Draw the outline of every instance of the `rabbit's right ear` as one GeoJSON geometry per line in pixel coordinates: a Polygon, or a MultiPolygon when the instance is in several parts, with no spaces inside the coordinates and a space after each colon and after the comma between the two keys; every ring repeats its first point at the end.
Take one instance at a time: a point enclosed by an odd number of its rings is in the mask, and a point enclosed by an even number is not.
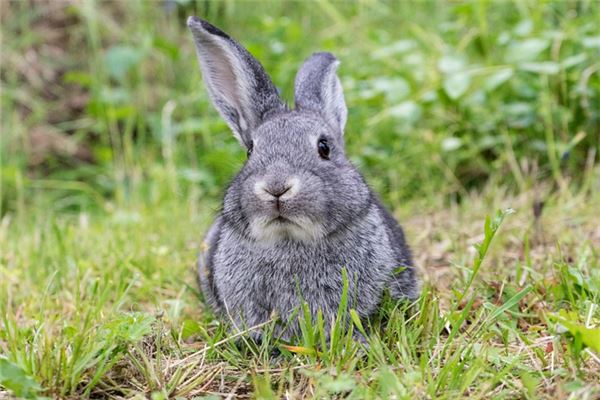
{"type": "Polygon", "coordinates": [[[219,29],[199,18],[193,16],[188,18],[187,24],[194,37],[195,45],[204,80],[213,103],[232,130],[237,139],[246,147],[251,146],[252,139],[250,135],[251,131],[259,125],[270,111],[286,108],[280,98],[275,87],[259,62],[242,46],[219,29]]]}
{"type": "Polygon", "coordinates": [[[295,81],[295,99],[296,107],[300,109],[308,109],[320,113],[334,128],[338,129],[341,134],[343,134],[347,116],[347,109],[341,84],[336,72],[339,62],[331,53],[323,52],[315,53],[306,60],[298,72],[295,81]]]}

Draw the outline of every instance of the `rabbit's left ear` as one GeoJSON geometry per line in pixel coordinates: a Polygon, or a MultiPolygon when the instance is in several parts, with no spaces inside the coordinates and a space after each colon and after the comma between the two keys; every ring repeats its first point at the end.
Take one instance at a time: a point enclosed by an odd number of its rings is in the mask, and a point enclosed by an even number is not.
{"type": "Polygon", "coordinates": [[[298,72],[295,81],[295,103],[297,108],[302,109],[308,109],[320,113],[332,127],[339,130],[340,134],[344,134],[344,129],[347,117],[347,109],[344,98],[342,87],[336,73],[339,62],[331,53],[323,52],[314,54],[306,60],[298,72]]]}

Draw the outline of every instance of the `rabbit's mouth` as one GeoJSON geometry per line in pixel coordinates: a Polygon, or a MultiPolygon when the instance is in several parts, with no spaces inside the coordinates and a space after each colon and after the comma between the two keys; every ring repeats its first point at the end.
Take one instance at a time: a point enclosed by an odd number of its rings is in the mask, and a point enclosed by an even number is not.
{"type": "Polygon", "coordinates": [[[288,226],[292,225],[298,228],[302,228],[304,227],[300,224],[294,221],[279,214],[279,215],[267,223],[267,225],[273,225],[288,226]]]}
{"type": "Polygon", "coordinates": [[[303,217],[297,217],[289,218],[280,214],[275,215],[270,218],[254,218],[250,225],[252,236],[257,240],[269,243],[276,242],[285,239],[291,239],[306,242],[311,242],[316,240],[324,235],[324,230],[321,225],[303,217]]]}

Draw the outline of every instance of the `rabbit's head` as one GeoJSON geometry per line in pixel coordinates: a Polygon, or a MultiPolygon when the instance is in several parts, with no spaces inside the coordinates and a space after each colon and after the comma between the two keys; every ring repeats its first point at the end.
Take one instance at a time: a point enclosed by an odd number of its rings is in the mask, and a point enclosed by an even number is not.
{"type": "Polygon", "coordinates": [[[349,228],[354,219],[365,214],[370,207],[371,193],[362,178],[345,156],[343,135],[347,112],[341,85],[335,71],[339,63],[331,53],[315,53],[304,62],[295,79],[295,108],[291,111],[281,99],[275,87],[259,62],[244,48],[219,29],[196,17],[189,17],[188,24],[193,34],[204,80],[213,103],[248,153],[247,161],[226,192],[222,217],[248,239],[266,243],[290,240],[310,243],[349,228]]]}

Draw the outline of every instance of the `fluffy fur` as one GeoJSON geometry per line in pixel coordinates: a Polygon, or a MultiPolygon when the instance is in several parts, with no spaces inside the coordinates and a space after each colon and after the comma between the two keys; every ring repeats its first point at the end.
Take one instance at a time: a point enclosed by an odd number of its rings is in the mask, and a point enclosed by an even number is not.
{"type": "MultiPolygon", "coordinates": [[[[338,62],[330,53],[316,53],[307,60],[298,73],[295,86],[296,108],[290,111],[284,106],[264,69],[245,49],[224,33],[203,20],[192,16],[187,22],[194,36],[203,76],[213,102],[239,139],[251,152],[247,161],[226,191],[222,211],[206,235],[205,248],[199,258],[199,278],[202,290],[211,307],[238,327],[252,326],[265,321],[275,312],[285,320],[305,300],[314,316],[320,309],[328,322],[337,312],[343,287],[342,270],[347,269],[351,306],[365,319],[376,310],[386,287],[395,298],[416,299],[419,291],[411,256],[401,228],[370,190],[360,174],[345,157],[343,135],[347,112],[341,86],[336,74],[338,62]],[[318,154],[319,141],[326,141],[329,151],[328,158],[318,154]]],[[[300,333],[297,321],[291,319],[281,335],[290,338],[300,333]]]]}

